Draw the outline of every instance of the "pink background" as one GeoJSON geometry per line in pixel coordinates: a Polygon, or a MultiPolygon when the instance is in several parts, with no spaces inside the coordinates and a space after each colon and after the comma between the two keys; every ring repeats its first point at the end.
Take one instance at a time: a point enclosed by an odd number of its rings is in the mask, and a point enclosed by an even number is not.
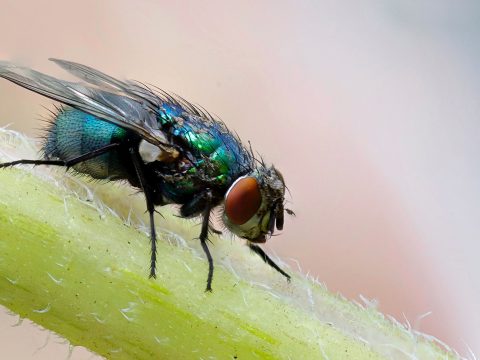
{"type": "MultiPolygon", "coordinates": [[[[267,247],[284,258],[299,260],[304,271],[318,276],[332,290],[358,300],[358,294],[378,299],[380,310],[431,334],[467,355],[467,345],[480,354],[480,291],[478,254],[480,250],[480,166],[480,110],[479,65],[480,5],[474,0],[388,1],[256,1],[228,2],[118,1],[0,1],[0,58],[17,62],[61,77],[65,74],[46,59],[58,57],[85,63],[117,76],[145,81],[180,94],[214,112],[283,172],[292,195],[290,206],[298,216],[287,221],[283,235],[272,239],[267,247]],[[428,312],[433,312],[419,322],[417,318],[428,312]]],[[[0,126],[8,123],[31,135],[38,134],[39,118],[47,113],[40,105],[51,106],[51,102],[1,80],[0,85],[0,126]]],[[[14,358],[51,359],[53,355],[63,358],[69,349],[54,342],[31,356],[44,342],[46,335],[26,326],[11,328],[16,320],[0,310],[0,346],[14,358]]],[[[74,350],[73,359],[89,358],[85,351],[74,350]]]]}

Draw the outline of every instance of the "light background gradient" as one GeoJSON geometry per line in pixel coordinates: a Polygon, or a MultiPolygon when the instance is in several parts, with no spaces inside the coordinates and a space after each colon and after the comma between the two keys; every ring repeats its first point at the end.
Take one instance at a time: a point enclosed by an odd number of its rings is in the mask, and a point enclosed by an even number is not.
{"type": "MultiPolygon", "coordinates": [[[[358,300],[358,294],[378,299],[380,310],[435,336],[467,355],[467,345],[480,354],[480,266],[477,259],[480,251],[480,167],[480,78],[480,2],[463,0],[265,1],[100,1],[0,1],[0,59],[11,60],[61,77],[66,75],[46,59],[55,56],[91,65],[115,76],[139,79],[175,92],[213,111],[284,173],[297,217],[287,221],[283,235],[272,239],[267,247],[285,259],[298,259],[304,272],[316,275],[332,290],[358,300]],[[421,315],[431,311],[429,316],[417,321],[421,315]]],[[[10,327],[17,321],[0,310],[0,346],[9,359],[40,359],[65,358],[68,348],[53,341],[32,356],[47,335],[33,330],[30,326],[10,327]]],[[[0,85],[0,125],[13,123],[12,127],[34,136],[46,111],[39,105],[51,106],[51,102],[1,80],[0,85]]],[[[87,359],[90,354],[75,349],[72,359],[87,359]]]]}

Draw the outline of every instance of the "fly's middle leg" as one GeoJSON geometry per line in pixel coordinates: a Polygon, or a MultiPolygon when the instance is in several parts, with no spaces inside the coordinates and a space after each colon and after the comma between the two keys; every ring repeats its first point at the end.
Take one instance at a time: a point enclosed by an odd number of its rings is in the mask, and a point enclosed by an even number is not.
{"type": "Polygon", "coordinates": [[[212,229],[210,222],[210,215],[213,205],[213,196],[211,190],[207,189],[207,190],[197,195],[189,202],[183,205],[180,210],[181,216],[187,218],[201,214],[202,216],[202,225],[199,238],[203,250],[207,258],[209,267],[208,271],[206,291],[211,293],[212,289],[212,284],[214,268],[213,259],[209,250],[207,242],[209,233],[212,229]]]}
{"type": "Polygon", "coordinates": [[[209,292],[213,291],[211,286],[213,278],[213,273],[214,269],[213,260],[208,247],[207,242],[208,238],[208,234],[210,227],[210,219],[209,219],[211,211],[212,195],[209,191],[206,195],[207,200],[203,215],[202,223],[202,227],[200,235],[200,239],[202,248],[207,256],[209,267],[206,290],[205,291],[209,292]]]}

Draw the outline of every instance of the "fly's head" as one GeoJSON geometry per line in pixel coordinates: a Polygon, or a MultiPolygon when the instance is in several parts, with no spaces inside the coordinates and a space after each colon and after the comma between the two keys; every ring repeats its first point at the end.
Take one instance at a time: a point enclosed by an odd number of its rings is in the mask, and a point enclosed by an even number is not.
{"type": "Polygon", "coordinates": [[[282,231],[284,222],[284,207],[285,183],[282,175],[276,168],[260,166],[255,169],[248,174],[239,178],[231,185],[224,198],[224,204],[223,221],[227,228],[234,234],[251,242],[258,243],[264,243],[269,235],[273,234],[275,228],[282,231]]]}

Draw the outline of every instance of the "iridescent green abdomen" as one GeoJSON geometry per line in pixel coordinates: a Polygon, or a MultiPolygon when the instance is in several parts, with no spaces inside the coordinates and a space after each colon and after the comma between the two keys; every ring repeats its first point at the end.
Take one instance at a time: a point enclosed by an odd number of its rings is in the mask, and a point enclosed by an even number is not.
{"type": "MultiPolygon", "coordinates": [[[[124,129],[86,113],[72,108],[63,108],[58,113],[47,136],[43,149],[46,158],[53,159],[69,160],[96,150],[113,142],[118,142],[125,138],[127,133],[124,129]]],[[[89,175],[96,179],[124,179],[126,175],[117,150],[113,150],[107,153],[73,166],[76,171],[89,175]]]]}

